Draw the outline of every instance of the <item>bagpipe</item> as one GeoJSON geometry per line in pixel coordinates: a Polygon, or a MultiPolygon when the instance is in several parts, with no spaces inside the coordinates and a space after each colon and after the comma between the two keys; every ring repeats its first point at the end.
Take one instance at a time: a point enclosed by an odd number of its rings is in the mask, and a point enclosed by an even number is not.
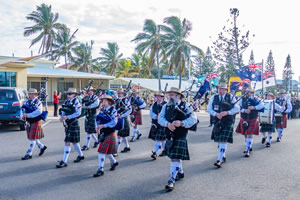
{"type": "MultiPolygon", "coordinates": [[[[90,80],[90,81],[83,90],[80,91],[78,95],[84,95],[84,93],[89,91],[94,81],[95,80],[90,80]]],[[[81,103],[84,104],[85,104],[89,102],[89,98],[86,94],[86,96],[83,97],[85,98],[83,98],[81,103]]]]}
{"type": "Polygon", "coordinates": [[[62,112],[64,112],[66,116],[69,115],[73,114],[75,111],[76,113],[76,111],[75,107],[71,105],[67,105],[63,104],[61,108],[59,110],[59,115],[62,115],[62,112]]]}
{"type": "MultiPolygon", "coordinates": [[[[100,111],[96,118],[96,121],[100,124],[104,124],[108,123],[112,120],[111,116],[107,113],[103,112],[100,111]]],[[[117,123],[113,128],[115,130],[122,130],[124,127],[124,119],[122,118],[118,118],[118,122],[117,123]]]]}

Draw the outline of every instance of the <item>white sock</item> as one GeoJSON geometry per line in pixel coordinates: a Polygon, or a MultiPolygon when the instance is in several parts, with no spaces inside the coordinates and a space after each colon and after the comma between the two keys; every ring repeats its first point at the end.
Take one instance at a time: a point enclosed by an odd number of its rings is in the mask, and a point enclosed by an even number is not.
{"type": "Polygon", "coordinates": [[[278,134],[278,138],[281,138],[282,137],[282,133],[283,129],[282,128],[278,128],[277,130],[278,134]]]}
{"type": "Polygon", "coordinates": [[[75,143],[77,144],[73,144],[74,147],[80,157],[84,156],[83,155],[83,154],[80,147],[79,143],[75,143]]]}
{"type": "Polygon", "coordinates": [[[137,127],[136,132],[139,136],[140,133],[137,127]]]}
{"type": "Polygon", "coordinates": [[[36,143],[40,149],[44,148],[45,145],[40,142],[41,141],[37,139],[36,142],[36,143]]]}
{"type": "Polygon", "coordinates": [[[127,137],[124,137],[123,139],[123,143],[124,142],[126,147],[129,148],[129,145],[127,137]]]}
{"type": "Polygon", "coordinates": [[[179,173],[182,173],[180,174],[185,173],[183,171],[182,160],[180,160],[179,173]]]}
{"type": "Polygon", "coordinates": [[[87,134],[87,139],[86,146],[89,147],[91,136],[90,134],[87,134]]]}
{"type": "Polygon", "coordinates": [[[136,127],[135,129],[134,127],[133,132],[132,138],[135,138],[137,131],[136,127]]]}
{"type": "Polygon", "coordinates": [[[165,150],[165,147],[166,141],[164,141],[166,140],[162,141],[162,150],[165,150]]]}
{"type": "Polygon", "coordinates": [[[106,157],[108,157],[112,165],[113,164],[117,162],[113,155],[111,154],[107,154],[106,157]]]}
{"type": "Polygon", "coordinates": [[[119,149],[122,139],[121,137],[118,137],[117,145],[117,149],[119,152],[119,149]]]}
{"type": "Polygon", "coordinates": [[[272,136],[272,133],[269,133],[268,136],[268,141],[271,145],[272,136]]]}
{"type": "Polygon", "coordinates": [[[98,137],[97,139],[96,134],[91,134],[95,142],[98,143],[98,137]]]}
{"type": "Polygon", "coordinates": [[[97,168],[100,169],[102,172],[103,170],[105,159],[105,154],[99,153],[98,156],[99,167],[97,168]]]}
{"type": "Polygon", "coordinates": [[[266,133],[264,132],[262,132],[263,138],[267,138],[266,133]]]}
{"type": "Polygon", "coordinates": [[[227,144],[220,143],[219,146],[219,155],[217,160],[220,161],[222,161],[223,158],[227,148],[227,144]]]}
{"type": "Polygon", "coordinates": [[[66,146],[64,147],[64,151],[63,162],[66,163],[67,163],[67,161],[71,151],[71,147],[70,146],[66,146]]]}
{"type": "Polygon", "coordinates": [[[27,152],[28,155],[32,155],[32,153],[35,147],[36,143],[35,139],[34,141],[29,141],[29,148],[27,152]]]}
{"type": "Polygon", "coordinates": [[[161,141],[156,141],[155,144],[154,153],[157,153],[160,148],[161,150],[162,143],[161,145],[161,141]]]}
{"type": "Polygon", "coordinates": [[[180,162],[177,161],[173,162],[175,161],[171,161],[170,170],[170,181],[175,182],[175,179],[178,172],[180,168],[180,162]]]}
{"type": "Polygon", "coordinates": [[[246,145],[246,152],[249,152],[250,150],[251,147],[252,149],[253,138],[246,138],[246,142],[247,140],[246,145]]]}

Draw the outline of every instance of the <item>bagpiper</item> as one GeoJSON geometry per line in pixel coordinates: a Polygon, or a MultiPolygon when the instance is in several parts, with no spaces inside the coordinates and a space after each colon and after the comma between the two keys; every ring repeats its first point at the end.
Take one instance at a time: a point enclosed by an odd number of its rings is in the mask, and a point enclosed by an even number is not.
{"type": "Polygon", "coordinates": [[[137,134],[136,141],[137,139],[138,141],[142,134],[140,132],[137,127],[138,125],[142,125],[142,114],[141,109],[144,109],[146,106],[146,104],[142,98],[138,96],[138,91],[135,89],[133,89],[132,92],[132,96],[130,99],[130,103],[132,107],[133,111],[131,115],[131,121],[134,125],[133,134],[131,139],[130,142],[133,142],[135,139],[135,137],[137,134]]]}
{"type": "Polygon", "coordinates": [[[239,106],[236,101],[233,95],[227,93],[228,88],[226,83],[220,83],[218,86],[218,94],[213,95],[210,99],[207,107],[208,113],[214,117],[213,121],[214,125],[211,136],[211,138],[214,142],[218,143],[219,154],[217,160],[214,164],[217,168],[221,168],[221,165],[226,162],[227,143],[233,143],[233,133],[234,119],[234,115],[239,112],[239,106]]]}
{"type": "Polygon", "coordinates": [[[130,134],[130,128],[129,124],[128,117],[132,111],[132,109],[129,100],[125,97],[124,96],[124,91],[121,87],[117,92],[118,98],[116,101],[116,109],[118,114],[118,118],[123,119],[124,124],[123,129],[118,131],[118,146],[117,148],[119,152],[119,149],[122,141],[123,143],[124,141],[125,146],[121,153],[125,153],[130,151],[131,150],[128,142],[128,137],[130,134]]]}
{"type": "Polygon", "coordinates": [[[59,111],[59,118],[60,122],[62,122],[65,128],[65,137],[64,141],[65,143],[64,150],[64,154],[63,158],[56,167],[59,168],[67,167],[67,162],[71,151],[71,147],[70,144],[72,143],[74,147],[78,154],[77,158],[73,161],[76,163],[82,161],[80,160],[84,160],[84,156],[82,152],[79,144],[80,140],[80,128],[78,118],[80,117],[81,113],[81,105],[78,100],[77,95],[78,94],[76,88],[69,88],[67,92],[67,99],[62,106],[59,111]]]}
{"type": "Polygon", "coordinates": [[[258,112],[263,109],[264,109],[264,105],[258,98],[254,97],[255,90],[250,88],[247,88],[245,92],[247,92],[246,93],[239,102],[241,110],[240,109],[241,117],[240,121],[236,129],[236,132],[242,134],[245,138],[246,148],[244,152],[244,157],[249,157],[252,150],[253,139],[253,135],[258,135],[259,133],[259,129],[258,112]]]}
{"type": "Polygon", "coordinates": [[[189,129],[197,124],[197,119],[196,115],[193,111],[193,108],[185,103],[182,99],[184,99],[184,96],[180,89],[172,87],[168,92],[169,98],[168,103],[163,106],[158,118],[158,123],[163,127],[165,127],[165,132],[167,140],[166,142],[167,154],[171,160],[170,169],[170,174],[169,178],[168,183],[165,187],[166,190],[171,191],[173,190],[175,185],[175,181],[177,181],[184,177],[183,167],[182,164],[182,160],[189,160],[190,158],[188,149],[187,138],[187,134],[189,129]]]}
{"type": "Polygon", "coordinates": [[[101,98],[102,103],[102,107],[97,117],[97,132],[100,132],[100,144],[98,150],[98,156],[99,166],[97,172],[92,176],[97,177],[104,175],[104,165],[106,156],[110,159],[111,165],[111,166],[110,170],[113,171],[118,166],[118,162],[116,160],[113,155],[117,153],[117,136],[116,136],[114,127],[117,125],[118,120],[117,116],[117,112],[115,109],[114,105],[114,101],[111,96],[107,95],[106,95],[101,98]]]}
{"type": "Polygon", "coordinates": [[[155,141],[155,144],[154,151],[152,151],[151,159],[156,160],[157,156],[157,152],[161,149],[162,149],[162,152],[158,155],[161,157],[166,155],[167,153],[167,151],[165,149],[165,139],[166,141],[165,127],[160,126],[159,122],[158,124],[158,119],[159,113],[160,113],[163,106],[166,102],[164,100],[164,95],[162,92],[158,92],[154,94],[155,102],[150,108],[150,116],[152,120],[152,123],[148,139],[149,138],[155,141]]]}
{"type": "Polygon", "coordinates": [[[86,144],[82,147],[81,151],[89,150],[89,146],[91,138],[92,137],[93,138],[95,142],[94,143],[93,148],[96,148],[98,145],[99,144],[98,139],[96,136],[96,122],[97,110],[99,107],[100,102],[98,97],[99,96],[95,95],[95,91],[93,87],[89,87],[91,88],[87,91],[87,95],[82,101],[82,109],[83,107],[86,111],[85,124],[85,131],[87,135],[87,139],[86,144]]]}
{"type": "Polygon", "coordinates": [[[39,157],[40,156],[42,156],[47,148],[44,144],[39,141],[44,137],[44,134],[42,126],[42,121],[38,116],[42,115],[43,107],[42,103],[38,98],[38,93],[36,89],[31,88],[28,92],[29,99],[25,104],[25,105],[21,107],[27,107],[27,113],[25,108],[25,113],[23,113],[22,117],[26,122],[27,139],[29,140],[29,148],[27,152],[23,158],[22,156],[22,160],[27,160],[32,158],[32,153],[34,149],[36,144],[37,144],[40,149],[39,157]]]}
{"type": "Polygon", "coordinates": [[[286,91],[282,89],[280,90],[279,91],[279,97],[276,98],[275,102],[284,108],[283,109],[282,111],[276,111],[275,115],[277,134],[278,132],[277,141],[278,142],[280,142],[282,138],[283,134],[283,129],[286,128],[287,128],[287,123],[288,113],[292,111],[292,107],[290,99],[287,98],[286,91]]]}

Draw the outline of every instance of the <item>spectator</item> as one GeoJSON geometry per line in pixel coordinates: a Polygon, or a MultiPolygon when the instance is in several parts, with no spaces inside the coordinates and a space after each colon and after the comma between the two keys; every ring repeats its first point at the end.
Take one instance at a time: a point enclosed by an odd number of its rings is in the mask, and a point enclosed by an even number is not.
{"type": "Polygon", "coordinates": [[[54,117],[57,117],[58,116],[57,113],[58,108],[59,100],[61,97],[61,92],[58,96],[57,93],[57,91],[54,91],[53,99],[55,100],[53,100],[54,106],[54,117]]]}

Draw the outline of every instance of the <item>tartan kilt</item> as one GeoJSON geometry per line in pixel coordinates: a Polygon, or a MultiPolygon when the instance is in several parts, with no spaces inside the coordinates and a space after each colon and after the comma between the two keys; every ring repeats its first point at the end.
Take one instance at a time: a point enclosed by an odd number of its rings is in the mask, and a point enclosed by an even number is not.
{"type": "Polygon", "coordinates": [[[123,120],[124,118],[124,127],[123,129],[118,131],[118,136],[121,137],[128,137],[130,134],[130,128],[129,124],[128,117],[124,117],[123,120]]]}
{"type": "Polygon", "coordinates": [[[85,132],[88,133],[96,133],[96,125],[97,127],[96,121],[96,117],[95,115],[93,116],[86,116],[85,121],[85,132]]]}
{"type": "Polygon", "coordinates": [[[261,125],[260,132],[275,132],[275,121],[273,121],[273,124],[261,124],[260,127],[261,125]]]}
{"type": "Polygon", "coordinates": [[[79,143],[80,141],[80,129],[79,122],[77,119],[75,120],[69,124],[68,124],[65,132],[66,132],[65,140],[63,141],[73,143],[79,143]]]}
{"type": "Polygon", "coordinates": [[[104,141],[100,143],[98,150],[99,153],[108,154],[116,154],[117,152],[117,138],[115,133],[114,132],[110,134],[111,135],[106,136],[104,141]]]}
{"type": "Polygon", "coordinates": [[[232,145],[233,141],[233,128],[234,124],[229,124],[231,125],[224,125],[224,128],[223,126],[220,132],[216,132],[213,130],[211,135],[211,139],[215,141],[213,142],[222,143],[231,143],[232,145]]]}
{"type": "Polygon", "coordinates": [[[276,124],[276,129],[279,128],[287,128],[287,118],[288,118],[287,114],[284,114],[282,117],[282,123],[280,124],[276,124]]]}
{"type": "Polygon", "coordinates": [[[188,146],[187,142],[186,137],[181,137],[179,138],[173,139],[173,143],[172,147],[168,150],[167,149],[167,154],[170,159],[191,160],[190,159],[188,150],[188,146]]]}
{"type": "Polygon", "coordinates": [[[157,129],[152,123],[152,125],[149,133],[149,137],[148,138],[153,140],[154,141],[162,141],[166,140],[165,128],[160,126],[159,125],[157,129]]]}
{"type": "Polygon", "coordinates": [[[135,121],[133,123],[136,125],[142,125],[142,114],[140,109],[138,110],[136,110],[131,114],[135,116],[135,121]]]}
{"type": "Polygon", "coordinates": [[[256,118],[249,120],[245,120],[241,118],[239,123],[236,129],[236,132],[241,134],[244,135],[250,135],[250,134],[254,135],[258,135],[259,133],[259,122],[257,118],[256,118]],[[247,121],[248,123],[248,129],[246,130],[243,129],[243,125],[242,125],[244,121],[247,121]]]}
{"type": "Polygon", "coordinates": [[[31,123],[30,126],[30,131],[27,132],[27,137],[29,140],[33,140],[40,139],[44,137],[44,135],[42,127],[42,121],[37,121],[39,122],[31,123]]]}

